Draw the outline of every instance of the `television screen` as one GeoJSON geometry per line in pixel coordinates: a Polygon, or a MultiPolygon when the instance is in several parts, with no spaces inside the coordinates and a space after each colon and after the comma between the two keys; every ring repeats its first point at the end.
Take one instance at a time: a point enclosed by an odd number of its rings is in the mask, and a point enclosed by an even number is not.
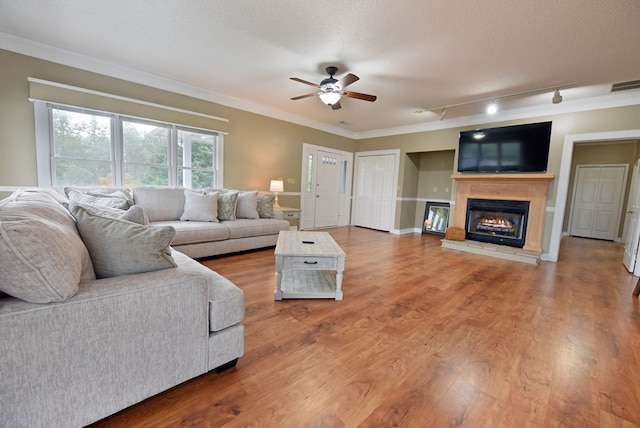
{"type": "Polygon", "coordinates": [[[464,131],[460,133],[458,157],[458,172],[545,172],[547,168],[552,121],[531,124],[464,131]]]}

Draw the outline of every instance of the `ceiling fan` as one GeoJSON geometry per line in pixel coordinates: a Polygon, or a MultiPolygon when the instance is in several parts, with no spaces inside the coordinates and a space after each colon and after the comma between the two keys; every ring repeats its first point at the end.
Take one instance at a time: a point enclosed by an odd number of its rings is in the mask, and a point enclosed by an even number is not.
{"type": "Polygon", "coordinates": [[[349,91],[344,90],[347,86],[359,80],[359,77],[350,73],[338,80],[333,77],[338,71],[337,67],[333,66],[328,66],[325,71],[331,76],[321,81],[319,85],[294,77],[289,78],[292,80],[318,88],[319,92],[311,93],[304,95],[291,98],[291,100],[297,100],[318,95],[322,102],[330,106],[334,110],[341,109],[340,100],[342,96],[359,99],[371,102],[375,101],[377,97],[372,95],[349,91]]]}

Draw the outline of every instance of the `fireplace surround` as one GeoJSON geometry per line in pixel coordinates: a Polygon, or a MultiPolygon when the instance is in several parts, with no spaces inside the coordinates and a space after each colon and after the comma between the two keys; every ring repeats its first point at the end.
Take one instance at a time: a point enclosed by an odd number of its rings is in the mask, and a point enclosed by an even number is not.
{"type": "Polygon", "coordinates": [[[529,202],[529,208],[526,227],[524,234],[524,244],[522,249],[542,253],[542,242],[544,231],[544,223],[549,183],[554,178],[554,174],[504,174],[453,174],[452,178],[456,183],[456,201],[450,226],[465,228],[466,224],[467,206],[468,199],[484,199],[522,201],[529,202]]]}

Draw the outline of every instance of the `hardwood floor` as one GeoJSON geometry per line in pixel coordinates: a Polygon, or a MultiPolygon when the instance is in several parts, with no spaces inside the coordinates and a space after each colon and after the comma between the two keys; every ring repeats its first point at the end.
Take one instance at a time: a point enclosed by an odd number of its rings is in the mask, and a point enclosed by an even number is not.
{"type": "Polygon", "coordinates": [[[562,242],[559,262],[534,266],[441,248],[437,235],[397,235],[351,227],[328,230],[347,253],[343,300],[273,300],[274,278],[274,249],[206,260],[204,264],[224,275],[246,292],[245,353],[236,367],[221,374],[209,373],[187,382],[98,423],[94,427],[191,426],[228,427],[640,427],[640,303],[632,294],[637,281],[621,264],[623,248],[617,243],[566,237],[562,242]]]}

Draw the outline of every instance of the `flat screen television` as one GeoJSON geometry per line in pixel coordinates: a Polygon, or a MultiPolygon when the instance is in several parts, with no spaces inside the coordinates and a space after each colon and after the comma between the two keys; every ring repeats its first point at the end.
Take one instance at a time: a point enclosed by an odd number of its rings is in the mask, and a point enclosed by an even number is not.
{"type": "Polygon", "coordinates": [[[551,126],[552,122],[542,122],[530,124],[465,131],[460,132],[458,158],[458,172],[500,173],[505,172],[545,172],[547,168],[550,142],[551,126]]]}

